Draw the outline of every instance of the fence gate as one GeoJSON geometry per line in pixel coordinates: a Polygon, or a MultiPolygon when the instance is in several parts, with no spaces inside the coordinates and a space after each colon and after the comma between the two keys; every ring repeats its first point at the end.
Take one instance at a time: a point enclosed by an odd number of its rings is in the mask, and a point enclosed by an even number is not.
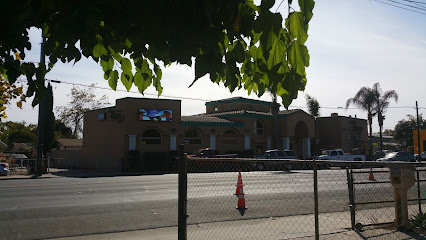
{"type": "MultiPolygon", "coordinates": [[[[347,169],[349,200],[349,204],[351,212],[351,224],[353,229],[359,228],[363,226],[374,225],[380,225],[385,224],[394,225],[395,219],[395,209],[394,190],[391,183],[389,167],[377,165],[373,167],[361,169],[347,169]]],[[[424,183],[426,180],[426,171],[424,167],[416,167],[415,172],[415,184],[408,191],[408,209],[409,217],[412,217],[425,210],[426,191],[426,187],[424,183]]]]}

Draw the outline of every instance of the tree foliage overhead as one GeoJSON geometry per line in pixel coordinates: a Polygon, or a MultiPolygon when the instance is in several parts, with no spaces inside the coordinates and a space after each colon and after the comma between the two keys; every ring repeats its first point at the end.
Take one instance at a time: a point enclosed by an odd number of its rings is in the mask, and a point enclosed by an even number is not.
{"type": "Polygon", "coordinates": [[[276,0],[262,0],[258,7],[252,0],[206,0],[144,1],[130,0],[126,1],[98,0],[88,1],[82,0],[70,1],[16,0],[3,3],[4,10],[0,24],[2,31],[0,42],[0,72],[12,83],[22,74],[26,75],[28,82],[28,96],[35,94],[34,106],[46,92],[42,76],[58,61],[66,62],[79,61],[82,57],[91,58],[100,64],[104,72],[104,77],[112,88],[116,89],[119,80],[129,90],[134,84],[142,94],[152,84],[161,95],[162,64],[165,68],[172,63],[184,64],[195,67],[194,82],[208,73],[212,82],[224,84],[231,92],[237,89],[243,88],[260,96],[269,88],[281,96],[284,106],[288,107],[292,100],[296,98],[299,90],[304,90],[306,82],[306,74],[305,67],[309,66],[309,55],[306,47],[308,24],[313,15],[314,0],[287,0],[289,13],[284,22],[282,14],[270,11],[276,0]],[[44,52],[50,61],[48,67],[35,65],[25,61],[25,50],[31,49],[28,34],[29,27],[41,28],[46,38],[44,52]],[[17,60],[13,56],[15,52],[20,53],[22,61],[17,60]]]}
{"type": "Polygon", "coordinates": [[[14,84],[9,84],[9,82],[4,79],[0,73],[0,123],[2,118],[6,120],[7,116],[5,112],[7,104],[8,105],[9,105],[11,100],[20,98],[19,99],[16,104],[20,108],[22,108],[22,104],[25,100],[25,96],[23,94],[22,87],[19,87],[14,84]]]}
{"type": "Polygon", "coordinates": [[[77,87],[73,87],[70,94],[66,94],[72,99],[66,106],[62,106],[56,107],[56,111],[58,115],[58,119],[66,125],[72,129],[72,134],[75,139],[82,133],[83,129],[83,122],[84,112],[95,109],[101,108],[109,104],[106,94],[99,98],[95,95],[93,87],[96,85],[92,84],[91,88],[81,89],[77,87]]]}

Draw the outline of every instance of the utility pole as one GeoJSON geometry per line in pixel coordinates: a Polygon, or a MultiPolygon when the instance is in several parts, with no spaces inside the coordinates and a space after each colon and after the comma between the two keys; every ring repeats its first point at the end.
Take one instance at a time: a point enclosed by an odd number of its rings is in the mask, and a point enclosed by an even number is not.
{"type": "MultiPolygon", "coordinates": [[[[45,115],[45,99],[42,97],[44,99],[39,102],[38,120],[37,133],[37,137],[36,156],[34,170],[35,175],[41,176],[43,171],[42,166],[43,166],[42,162],[43,158],[43,146],[45,115]]],[[[40,68],[42,65],[44,70],[45,60],[44,49],[45,37],[43,34],[42,36],[41,50],[40,57],[40,68]]],[[[37,81],[42,81],[44,86],[44,74],[42,74],[43,78],[43,79],[37,79],[37,81]]]]}
{"type": "Polygon", "coordinates": [[[417,141],[418,159],[416,159],[420,162],[421,161],[420,152],[420,126],[418,110],[418,103],[416,100],[416,107],[417,123],[417,141]]]}

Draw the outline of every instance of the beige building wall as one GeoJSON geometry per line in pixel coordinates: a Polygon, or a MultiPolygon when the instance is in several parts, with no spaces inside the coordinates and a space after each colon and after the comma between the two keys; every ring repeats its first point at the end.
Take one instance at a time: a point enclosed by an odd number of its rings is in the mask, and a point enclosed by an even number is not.
{"type": "MultiPolygon", "coordinates": [[[[243,157],[256,156],[269,149],[274,148],[274,120],[269,110],[270,106],[268,102],[239,98],[215,102],[206,104],[207,114],[203,114],[187,117],[182,121],[180,100],[132,98],[117,99],[115,107],[96,110],[86,112],[84,118],[83,159],[80,163],[81,168],[100,169],[113,169],[127,171],[135,170],[140,171],[172,170],[174,167],[178,146],[184,144],[186,153],[190,154],[195,151],[202,148],[214,148],[218,154],[236,153],[243,157]],[[172,110],[172,121],[144,121],[139,118],[140,113],[139,109],[153,110],[172,110]],[[151,129],[160,134],[160,138],[156,138],[155,144],[149,144],[149,140],[144,139],[142,135],[151,129]],[[199,134],[197,141],[185,140],[187,133],[196,130],[199,134]],[[234,133],[230,141],[229,132],[234,133]],[[258,122],[263,127],[260,132],[258,122]]],[[[347,122],[339,118],[333,119],[320,118],[316,125],[315,118],[301,110],[280,111],[277,120],[277,149],[287,148],[292,150],[301,158],[310,158],[315,152],[315,136],[319,135],[319,142],[323,146],[351,149],[351,142],[346,140],[354,136],[353,131],[361,129],[361,136],[366,136],[366,121],[352,118],[347,122]],[[365,129],[355,127],[359,124],[365,124],[365,129]]],[[[363,141],[367,138],[360,137],[363,141]]]]}
{"type": "Polygon", "coordinates": [[[330,149],[339,148],[343,149],[346,153],[350,153],[356,149],[358,149],[358,154],[368,154],[368,144],[367,121],[364,119],[355,118],[351,117],[339,116],[336,114],[331,115],[333,116],[327,117],[321,117],[317,119],[317,123],[318,143],[319,149],[330,149]]]}

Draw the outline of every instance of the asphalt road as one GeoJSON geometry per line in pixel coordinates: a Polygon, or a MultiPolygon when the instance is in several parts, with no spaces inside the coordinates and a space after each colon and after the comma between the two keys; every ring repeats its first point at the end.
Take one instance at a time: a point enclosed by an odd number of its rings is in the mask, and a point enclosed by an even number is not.
{"type": "MultiPolygon", "coordinates": [[[[52,178],[0,180],[0,239],[40,239],[145,229],[177,225],[177,216],[178,176],[174,174],[157,175],[100,177],[56,177],[52,178]]],[[[301,171],[287,172],[243,172],[242,176],[247,210],[243,211],[236,211],[237,198],[234,194],[236,186],[238,173],[234,172],[212,173],[194,173],[188,175],[188,224],[207,222],[284,216],[313,213],[314,209],[313,184],[312,171],[301,171]]],[[[348,194],[345,170],[320,170],[318,176],[319,202],[320,212],[348,211],[348,194]]],[[[387,184],[376,184],[373,191],[369,184],[357,186],[357,197],[371,199],[391,199],[392,188],[387,184]]]]}

